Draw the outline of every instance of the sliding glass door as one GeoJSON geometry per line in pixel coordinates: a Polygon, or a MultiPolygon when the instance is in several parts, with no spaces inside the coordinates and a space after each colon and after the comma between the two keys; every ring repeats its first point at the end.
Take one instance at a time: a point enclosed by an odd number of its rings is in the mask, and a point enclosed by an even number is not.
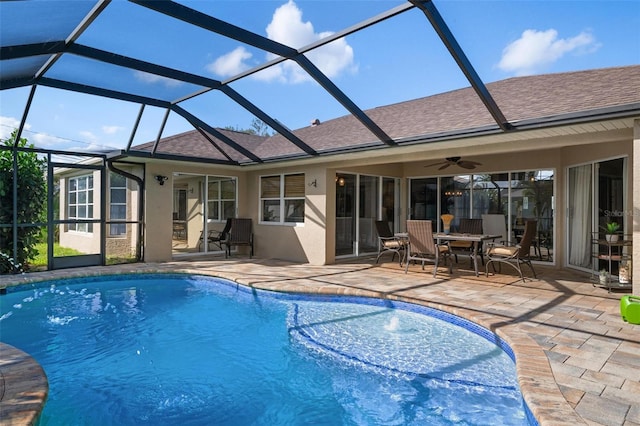
{"type": "Polygon", "coordinates": [[[216,176],[185,173],[173,173],[173,222],[172,247],[174,255],[215,252],[220,251],[220,247],[213,243],[209,243],[208,234],[215,235],[224,228],[227,218],[232,218],[236,216],[237,200],[237,183],[235,177],[216,176]]]}
{"type": "Polygon", "coordinates": [[[340,173],[336,175],[336,256],[349,256],[375,252],[377,248],[377,234],[374,221],[379,220],[389,221],[390,229],[397,231],[399,219],[399,179],[377,176],[340,173]]]}
{"type": "Polygon", "coordinates": [[[591,243],[593,228],[593,169],[592,164],[588,164],[575,167],[569,168],[568,191],[568,210],[567,237],[568,245],[567,249],[568,257],[568,264],[580,268],[590,268],[591,264],[591,243]]]}
{"type": "MultiPolygon", "coordinates": [[[[625,233],[625,216],[624,211],[626,187],[626,158],[620,158],[576,166],[569,168],[568,191],[567,241],[568,265],[581,269],[588,270],[600,269],[604,265],[595,265],[591,256],[592,248],[592,238],[596,233],[602,234],[604,226],[609,222],[617,222],[620,226],[620,232],[625,233]]],[[[604,238],[603,234],[598,238],[604,238]]]]}
{"type": "Polygon", "coordinates": [[[373,252],[377,250],[377,235],[375,225],[375,221],[379,218],[380,202],[379,189],[380,181],[379,177],[362,175],[359,178],[358,205],[358,239],[357,254],[373,252]]]}
{"type": "Polygon", "coordinates": [[[357,176],[350,174],[338,174],[336,177],[336,241],[335,256],[353,255],[356,251],[355,249],[356,221],[356,203],[354,202],[356,198],[356,184],[357,176]]]}
{"type": "Polygon", "coordinates": [[[409,217],[413,219],[434,221],[434,230],[442,229],[440,217],[444,213],[454,215],[452,227],[456,230],[461,218],[481,218],[485,214],[504,214],[507,233],[503,238],[517,242],[522,235],[526,221],[534,219],[537,223],[537,231],[532,250],[532,257],[539,261],[553,262],[554,244],[554,170],[531,170],[483,174],[466,174],[450,176],[411,179],[409,183],[410,196],[409,201],[409,217]]]}

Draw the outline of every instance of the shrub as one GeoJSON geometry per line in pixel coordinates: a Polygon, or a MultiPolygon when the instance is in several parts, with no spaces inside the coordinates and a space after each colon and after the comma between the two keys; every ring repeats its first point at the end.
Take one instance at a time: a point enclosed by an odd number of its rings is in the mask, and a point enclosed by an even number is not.
{"type": "MultiPolygon", "coordinates": [[[[45,221],[45,209],[47,197],[47,191],[45,178],[46,166],[46,160],[39,158],[37,153],[17,151],[3,148],[0,152],[0,224],[10,224],[14,223],[13,202],[13,180],[14,152],[17,157],[17,224],[31,224],[45,221]]],[[[19,272],[22,268],[27,269],[27,260],[36,256],[38,251],[34,247],[41,239],[41,229],[37,227],[23,226],[17,228],[17,252],[13,253],[14,243],[14,235],[12,227],[0,227],[0,252],[5,255],[0,257],[0,273],[19,272]]],[[[10,138],[1,142],[4,146],[14,147],[17,131],[14,131],[10,138]]],[[[17,147],[32,147],[25,138],[21,138],[17,147]]]]}

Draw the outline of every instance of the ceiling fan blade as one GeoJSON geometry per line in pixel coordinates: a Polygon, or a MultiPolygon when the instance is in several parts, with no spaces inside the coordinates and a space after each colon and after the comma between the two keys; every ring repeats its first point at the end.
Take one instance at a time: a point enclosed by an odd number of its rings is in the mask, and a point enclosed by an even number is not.
{"type": "Polygon", "coordinates": [[[456,164],[463,168],[468,169],[475,169],[476,165],[476,163],[467,161],[461,161],[456,164]]]}
{"type": "Polygon", "coordinates": [[[446,164],[446,162],[436,162],[438,163],[434,163],[423,166],[425,167],[431,167],[439,165],[446,164]]]}
{"type": "Polygon", "coordinates": [[[477,166],[482,164],[474,161],[462,160],[455,163],[459,166],[466,169],[473,169],[477,166]]]}
{"type": "Polygon", "coordinates": [[[445,163],[444,165],[438,168],[440,169],[437,170],[443,170],[447,168],[452,164],[450,163],[446,162],[448,163],[445,163]]]}

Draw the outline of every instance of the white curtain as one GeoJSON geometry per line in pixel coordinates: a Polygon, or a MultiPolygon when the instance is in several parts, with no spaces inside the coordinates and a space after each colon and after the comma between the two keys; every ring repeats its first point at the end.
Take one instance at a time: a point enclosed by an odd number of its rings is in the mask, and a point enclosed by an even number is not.
{"type": "Polygon", "coordinates": [[[592,204],[592,168],[589,163],[588,165],[574,167],[569,170],[569,262],[571,265],[588,268],[591,264],[592,213],[593,209],[592,204]]]}

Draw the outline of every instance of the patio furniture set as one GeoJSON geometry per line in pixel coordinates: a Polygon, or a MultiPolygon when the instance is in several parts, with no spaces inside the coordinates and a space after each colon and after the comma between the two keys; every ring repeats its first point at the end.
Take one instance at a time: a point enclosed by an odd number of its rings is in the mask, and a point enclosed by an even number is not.
{"type": "Polygon", "coordinates": [[[398,254],[400,266],[404,266],[407,274],[410,262],[420,262],[423,270],[426,262],[434,263],[433,277],[436,278],[438,265],[442,263],[449,266],[449,273],[452,273],[453,261],[458,262],[458,255],[468,255],[476,276],[479,276],[478,257],[485,266],[485,275],[488,276],[490,264],[494,272],[499,271],[502,264],[508,265],[518,271],[521,279],[525,281],[522,264],[528,265],[535,279],[536,275],[532,264],[530,254],[537,227],[537,220],[527,220],[523,235],[516,244],[502,239],[506,233],[503,215],[483,215],[483,219],[461,219],[457,232],[435,232],[432,220],[410,220],[406,221],[407,233],[392,233],[388,223],[384,221],[376,221],[376,227],[379,237],[377,262],[384,253],[393,253],[392,262],[398,254]],[[502,231],[496,231],[494,224],[502,222],[502,231]]]}
{"type": "MultiPolygon", "coordinates": [[[[217,245],[220,250],[224,250],[226,258],[231,255],[231,247],[246,246],[250,248],[249,259],[254,255],[254,250],[252,226],[252,222],[250,218],[228,218],[223,229],[220,231],[210,229],[207,234],[207,244],[217,245]]],[[[204,231],[199,238],[198,249],[200,250],[204,242],[204,231]]]]}

